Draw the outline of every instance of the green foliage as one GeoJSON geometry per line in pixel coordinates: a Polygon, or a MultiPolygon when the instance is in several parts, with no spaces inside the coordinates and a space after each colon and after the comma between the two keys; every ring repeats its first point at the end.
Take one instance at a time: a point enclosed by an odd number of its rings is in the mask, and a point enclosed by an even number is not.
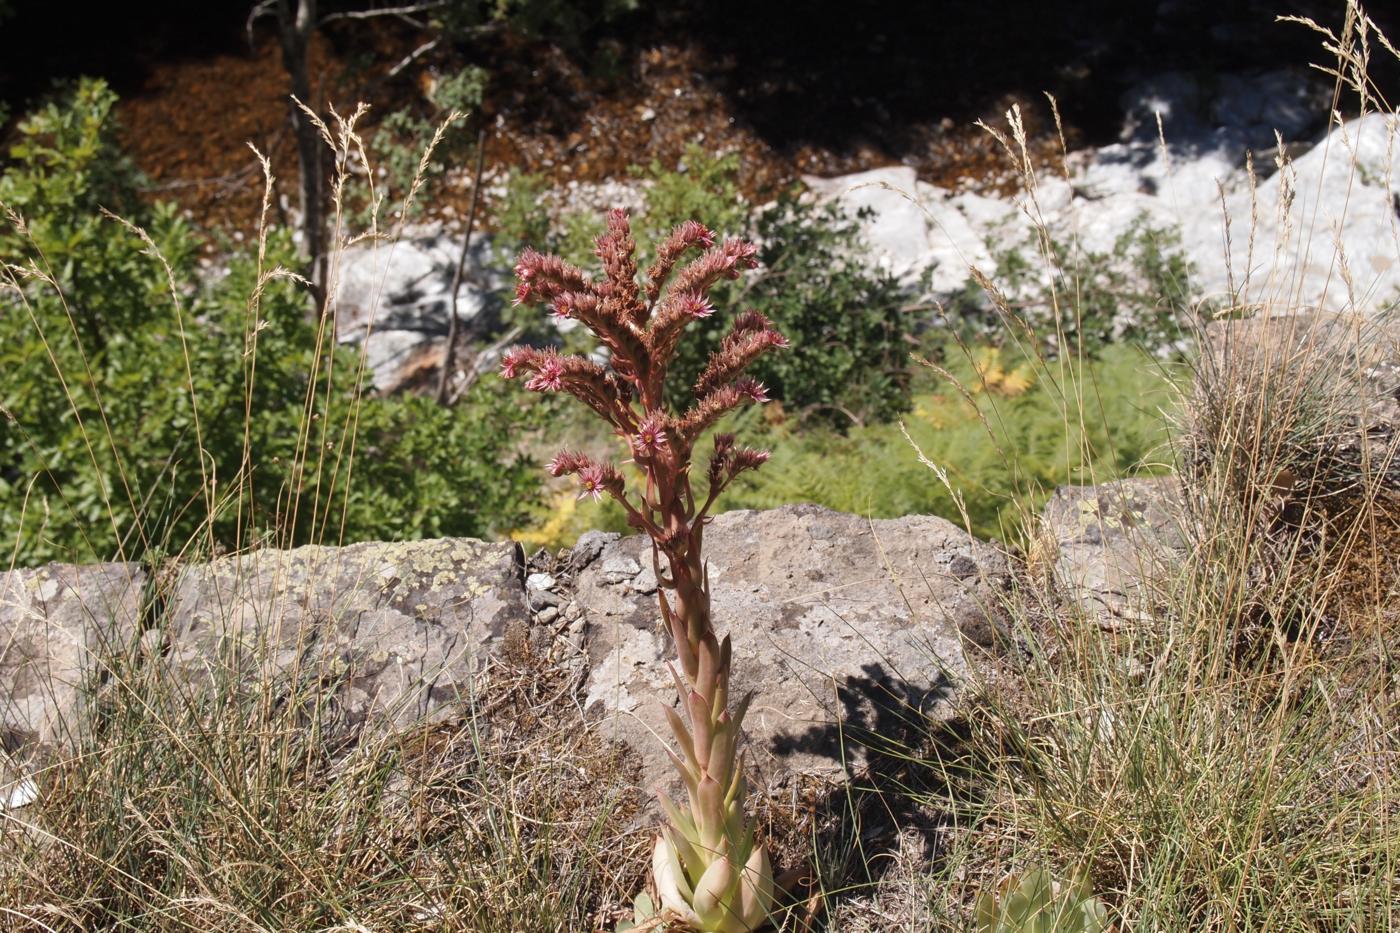
{"type": "Polygon", "coordinates": [[[504,194],[493,206],[494,225],[497,237],[510,253],[529,245],[541,250],[558,253],[559,241],[554,232],[557,228],[550,213],[544,206],[550,191],[548,181],[542,173],[511,173],[507,180],[504,194]]]}
{"type": "MultiPolygon", "coordinates": [[[[790,341],[793,349],[762,358],[752,370],[790,414],[803,421],[838,427],[888,422],[911,406],[910,381],[907,365],[912,320],[901,310],[907,296],[891,276],[870,270],[861,263],[858,224],[831,206],[815,207],[788,195],[758,215],[755,232],[764,272],[749,288],[728,288],[728,307],[752,306],[764,312],[790,341]]],[[[677,364],[682,372],[697,374],[724,331],[718,315],[703,322],[705,341],[694,341],[677,364]]]]}
{"type": "Polygon", "coordinates": [[[158,266],[139,258],[143,247],[138,236],[100,215],[103,210],[118,213],[145,227],[178,276],[192,272],[196,241],[171,204],[147,209],[135,195],[141,180],[132,162],[116,147],[110,127],[117,96],[101,81],[84,79],[68,92],[18,123],[18,139],[8,154],[16,166],[0,177],[0,202],[24,218],[24,234],[6,224],[0,231],[0,255],[10,262],[32,257],[40,274],[48,276],[65,295],[89,353],[125,339],[128,331],[166,289],[166,279],[158,266]]]}
{"type": "Polygon", "coordinates": [[[724,496],[724,508],[771,508],[788,502],[811,502],[843,511],[883,518],[911,514],[938,514],[961,524],[963,508],[976,534],[1006,539],[1017,533],[1024,510],[1037,509],[1057,484],[1103,482],[1138,470],[1167,440],[1160,409],[1171,403],[1171,384],[1133,348],[1111,347],[1097,360],[1046,369],[1019,359],[1016,366],[1000,361],[1000,351],[950,355],[945,367],[964,389],[945,386],[916,395],[914,409],[903,425],[928,460],[944,471],[960,500],[922,463],[897,424],[869,425],[841,433],[831,430],[798,430],[789,424],[773,425],[760,441],[773,450],[770,468],[746,478],[724,496]]]}
{"type": "Polygon", "coordinates": [[[738,187],[740,160],[737,153],[711,155],[698,145],[690,144],[683,159],[674,170],[668,170],[655,158],[646,168],[634,167],[631,174],[648,182],[644,216],[644,236],[639,240],[643,254],[650,262],[657,241],[663,238],[677,225],[687,220],[697,219],[725,236],[747,232],[751,222],[751,210],[738,187]]]}
{"type": "Polygon", "coordinates": [[[66,102],[52,104],[25,122],[12,164],[0,179],[0,200],[25,217],[24,233],[7,229],[0,237],[6,260],[16,264],[0,281],[11,286],[0,322],[0,403],[9,421],[0,437],[0,531],[21,563],[139,553],[147,549],[230,548],[266,540],[286,545],[323,540],[486,534],[518,522],[536,493],[535,471],[511,444],[521,428],[517,404],[488,379],[454,409],[440,409],[422,398],[367,398],[359,361],[350,351],[329,346],[318,322],[306,318],[303,288],[288,276],[267,273],[280,263],[290,268],[296,257],[289,235],[273,233],[264,256],[234,255],[224,279],[202,284],[194,269],[195,239],[169,206],[144,207],[135,196],[137,176],[113,145],[112,94],[97,82],[84,82],[66,102]],[[92,215],[98,205],[124,206],[132,222],[148,228],[153,245],[170,261],[169,272],[128,227],[92,215]]]}
{"type": "MultiPolygon", "coordinates": [[[[463,165],[470,161],[471,141],[461,121],[445,128],[433,158],[424,165],[423,156],[434,136],[453,112],[468,115],[478,110],[484,97],[489,75],[483,68],[471,66],[440,77],[428,95],[429,108],[401,108],[388,114],[371,137],[368,148],[373,164],[382,174],[377,186],[390,197],[393,209],[400,208],[416,177],[430,187],[442,179],[448,165],[463,165]]],[[[420,196],[406,206],[410,217],[420,215],[430,199],[420,196]]],[[[366,204],[366,215],[378,206],[366,204]]]]}
{"type": "MultiPolygon", "coordinates": [[[[1050,244],[1053,286],[1046,284],[1043,266],[1028,259],[1019,248],[994,251],[998,264],[992,279],[1003,292],[1017,297],[1015,313],[1053,349],[1093,354],[1114,343],[1128,343],[1146,348],[1158,355],[1169,355],[1181,349],[1191,329],[1193,267],[1181,249],[1179,233],[1152,226],[1144,214],[1122,233],[1108,252],[1084,250],[1077,244],[1054,240],[1050,244]]],[[[961,292],[947,303],[945,314],[964,339],[977,340],[1005,334],[1005,326],[978,285],[970,280],[961,292]]]]}
{"type": "Polygon", "coordinates": [[[1098,933],[1108,929],[1107,911],[1101,901],[1093,895],[1087,877],[1062,883],[1044,869],[1034,869],[1005,879],[995,892],[985,892],[978,898],[975,908],[975,919],[979,933],[1098,933]]]}

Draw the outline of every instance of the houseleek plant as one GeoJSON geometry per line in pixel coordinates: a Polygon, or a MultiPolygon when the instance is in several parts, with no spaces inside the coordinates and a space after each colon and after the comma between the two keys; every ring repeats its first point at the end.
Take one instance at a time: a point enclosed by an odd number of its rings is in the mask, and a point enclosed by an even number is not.
{"type": "Polygon", "coordinates": [[[757,265],[755,245],[733,238],[717,242],[714,233],[696,221],[680,224],[658,247],[655,261],[640,279],[627,213],[614,209],[595,247],[603,272],[600,281],[556,257],[526,249],[516,265],[516,302],[546,304],[556,316],[586,325],[602,344],[598,359],[560,354],[554,348],[514,347],[502,357],[505,378],[524,378],[527,390],[573,394],[612,427],[637,470],[632,489],[619,466],[565,450],[548,465],[551,475],[575,475],[585,495],[610,496],[622,505],[630,525],[649,535],[657,578],[660,615],[673,640],[677,658],[669,665],[679,696],[679,709],[665,708],[677,747],[666,749],[684,784],[688,806],[682,807],[658,790],[666,820],[653,851],[653,881],[660,902],[653,917],[639,916],[638,922],[682,924],[702,932],[737,933],[759,929],[769,918],[775,892],[769,856],[744,814],[746,789],[740,739],[748,697],[731,703],[731,639],[717,636],[711,611],[711,589],[702,550],[705,525],[718,496],[738,475],[763,465],[769,453],[737,445],[732,434],[716,434],[702,477],[691,468],[696,444],[724,415],[743,405],[767,402],[765,386],[744,372],[757,357],[788,344],[761,313],[749,309],[739,314],[693,386],[693,402],[683,411],[672,410],[665,401],[668,370],[689,323],[716,313],[707,295],[719,280],[736,278],[757,265]]]}

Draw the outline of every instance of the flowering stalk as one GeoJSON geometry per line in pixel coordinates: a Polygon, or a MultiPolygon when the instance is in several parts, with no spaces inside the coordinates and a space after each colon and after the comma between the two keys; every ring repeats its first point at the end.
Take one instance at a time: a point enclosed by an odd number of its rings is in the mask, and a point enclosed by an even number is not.
{"type": "Polygon", "coordinates": [[[642,475],[642,487],[631,494],[618,467],[564,450],[548,465],[552,476],[576,475],[585,495],[613,497],[625,510],[629,523],[650,536],[661,616],[671,635],[678,655],[671,669],[684,715],[667,706],[665,711],[678,747],[667,750],[685,785],[689,805],[684,810],[659,791],[667,822],[654,845],[653,872],[658,895],[668,915],[704,932],[740,933],[762,927],[773,903],[773,881],[768,854],[744,816],[744,761],[738,748],[748,697],[730,706],[731,640],[717,637],[712,621],[710,584],[702,552],[704,526],[717,497],[738,475],[763,465],[769,453],[736,445],[733,435],[717,434],[704,474],[703,497],[690,468],[695,444],[722,416],[743,404],[767,402],[765,387],[742,372],[760,355],[788,344],[756,310],[740,314],[694,385],[694,403],[683,413],[669,410],[663,399],[668,370],[687,324],[715,312],[707,297],[712,285],[756,267],[756,247],[736,238],[717,243],[713,233],[693,220],[679,225],[664,242],[640,285],[627,213],[614,209],[595,248],[605,276],[599,281],[557,258],[526,249],[516,267],[516,303],[546,303],[558,317],[576,319],[597,335],[607,353],[607,365],[546,349],[515,346],[501,360],[505,378],[525,377],[528,390],[572,393],[612,426],[642,475]]]}

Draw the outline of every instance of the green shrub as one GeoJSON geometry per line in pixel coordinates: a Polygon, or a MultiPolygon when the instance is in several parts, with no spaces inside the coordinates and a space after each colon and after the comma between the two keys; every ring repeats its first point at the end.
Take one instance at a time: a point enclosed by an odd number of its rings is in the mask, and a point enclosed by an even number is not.
{"type": "MultiPolygon", "coordinates": [[[[902,308],[908,298],[892,276],[870,270],[861,262],[857,222],[831,206],[812,206],[790,194],[759,214],[755,226],[764,273],[745,291],[731,286],[728,300],[762,310],[790,340],[794,351],[762,359],[753,371],[792,417],[811,424],[838,427],[888,422],[912,405],[907,361],[914,321],[902,308]]],[[[704,357],[722,338],[721,328],[709,318],[701,332],[706,339],[694,341],[677,363],[681,372],[698,373],[704,357]]]]}
{"type": "Polygon", "coordinates": [[[268,277],[265,270],[295,263],[295,250],[286,232],[272,233],[262,262],[251,252],[229,258],[229,273],[212,285],[200,281],[193,263],[198,241],[170,206],[144,207],[135,195],[139,177],[113,145],[112,93],[98,82],[83,82],[65,101],[52,103],[21,124],[21,139],[0,182],[0,201],[23,217],[23,226],[0,233],[7,268],[0,326],[0,404],[8,420],[0,437],[0,530],[19,564],[165,550],[234,548],[266,539],[281,544],[443,534],[480,535],[509,528],[523,516],[538,488],[533,469],[511,440],[519,436],[518,402],[506,400],[487,379],[451,410],[419,398],[369,398],[358,357],[335,346],[307,314],[303,288],[286,275],[268,277]],[[100,205],[123,210],[169,262],[169,272],[135,232],[96,213],[100,205]]]}
{"type": "Polygon", "coordinates": [[[917,394],[912,414],[903,422],[910,439],[894,424],[864,426],[841,434],[831,430],[798,430],[788,423],[774,426],[759,441],[772,448],[775,469],[739,484],[723,501],[725,508],[769,508],[789,502],[809,502],[848,512],[884,518],[910,514],[938,514],[962,524],[962,508],[979,536],[1006,538],[1015,534],[1025,509],[1038,509],[1057,484],[1101,482],[1123,476],[1148,462],[1167,440],[1160,408],[1170,403],[1171,384],[1133,348],[1109,347],[1099,360],[1076,363],[1061,375],[1010,355],[1010,351],[987,349],[968,355],[949,353],[948,371],[966,391],[947,386],[917,394]],[[946,475],[962,501],[919,461],[909,439],[946,475]],[[1065,386],[1085,386],[1083,399],[1065,386]]]}
{"type": "MultiPolygon", "coordinates": [[[[1192,330],[1192,265],[1182,251],[1180,235],[1174,230],[1153,226],[1143,214],[1121,234],[1109,251],[1094,251],[1060,240],[1050,240],[1051,285],[1046,283],[1044,263],[1031,261],[1020,248],[998,250],[991,244],[998,265],[991,278],[1004,293],[1020,297],[1014,311],[1029,331],[1037,334],[1049,351],[1092,355],[1113,344],[1126,343],[1144,347],[1159,356],[1171,356],[1184,347],[1192,330]]],[[[946,302],[945,314],[951,326],[966,340],[1004,339],[1008,328],[975,281],[970,280],[961,292],[946,302]]]]}

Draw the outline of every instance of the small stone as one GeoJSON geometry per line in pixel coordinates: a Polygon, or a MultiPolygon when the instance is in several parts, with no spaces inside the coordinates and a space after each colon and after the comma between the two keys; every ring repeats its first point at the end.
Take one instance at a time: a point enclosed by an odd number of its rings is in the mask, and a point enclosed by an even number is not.
{"type": "Polygon", "coordinates": [[[555,606],[556,607],[562,604],[563,599],[559,594],[545,590],[538,591],[529,591],[528,595],[531,606],[535,608],[555,606]]]}
{"type": "Polygon", "coordinates": [[[582,570],[599,557],[606,545],[620,537],[618,534],[595,531],[589,531],[579,537],[571,553],[569,560],[569,567],[576,572],[582,570]]]}
{"type": "Polygon", "coordinates": [[[559,608],[552,606],[546,606],[536,615],[536,619],[539,623],[548,624],[552,622],[559,617],[560,613],[559,608]]]}
{"type": "Polygon", "coordinates": [[[624,555],[612,555],[604,560],[600,568],[604,581],[610,583],[620,583],[633,578],[641,572],[641,566],[634,558],[624,555]]]}
{"type": "Polygon", "coordinates": [[[140,648],[143,657],[150,659],[158,658],[164,655],[168,649],[168,640],[165,632],[160,629],[148,629],[142,633],[139,640],[140,648]]]}
{"type": "Polygon", "coordinates": [[[556,585],[556,580],[551,574],[540,572],[531,574],[527,577],[526,584],[527,589],[534,591],[540,591],[553,590],[556,585]]]}
{"type": "Polygon", "coordinates": [[[640,594],[647,595],[655,593],[658,588],[658,583],[654,569],[650,567],[644,567],[628,585],[632,591],[640,594]]]}

